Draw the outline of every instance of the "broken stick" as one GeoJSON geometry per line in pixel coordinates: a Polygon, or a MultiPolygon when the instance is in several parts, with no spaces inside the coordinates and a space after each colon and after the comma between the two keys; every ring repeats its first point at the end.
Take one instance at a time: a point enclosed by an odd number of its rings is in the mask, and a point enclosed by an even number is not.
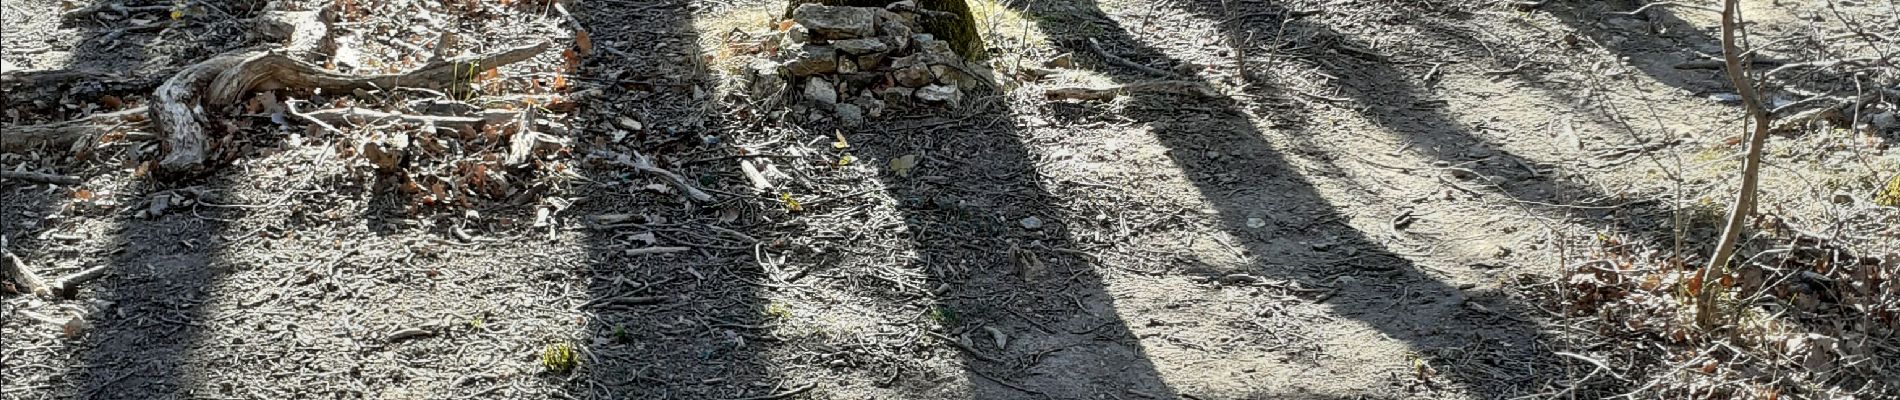
{"type": "Polygon", "coordinates": [[[44,280],[28,268],[22,260],[9,251],[0,250],[0,258],[4,258],[0,263],[6,270],[6,275],[19,284],[26,287],[27,291],[43,298],[50,298],[52,294],[51,288],[46,284],[44,280]]]}
{"type": "Polygon", "coordinates": [[[708,203],[713,201],[714,197],[693,185],[686,178],[670,171],[657,167],[650,158],[637,152],[629,156],[629,155],[597,150],[592,157],[608,160],[607,161],[612,164],[630,167],[643,172],[661,176],[666,178],[682,191],[687,194],[689,198],[697,202],[708,203]]]}
{"type": "Polygon", "coordinates": [[[69,186],[79,184],[80,178],[71,176],[43,173],[19,171],[0,171],[0,178],[11,179],[40,183],[46,183],[69,186]]]}

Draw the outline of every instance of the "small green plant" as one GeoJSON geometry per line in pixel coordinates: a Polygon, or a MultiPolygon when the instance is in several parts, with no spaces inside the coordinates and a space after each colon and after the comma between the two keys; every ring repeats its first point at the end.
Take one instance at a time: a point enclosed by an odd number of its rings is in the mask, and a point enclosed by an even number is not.
{"type": "Polygon", "coordinates": [[[485,330],[485,318],[478,315],[470,320],[469,324],[472,329],[476,331],[481,331],[485,330]]]}
{"type": "Polygon", "coordinates": [[[792,315],[789,305],[782,303],[775,302],[768,305],[764,311],[764,313],[767,317],[778,320],[789,319],[792,315]]]}
{"type": "Polygon", "coordinates": [[[626,330],[624,326],[616,325],[614,329],[614,336],[617,342],[622,343],[628,343],[632,341],[631,334],[626,330]]]}
{"type": "Polygon", "coordinates": [[[943,326],[955,326],[958,322],[958,315],[952,308],[942,305],[937,305],[928,312],[927,317],[933,321],[943,326]]]}
{"type": "Polygon", "coordinates": [[[578,355],[572,344],[565,342],[559,342],[545,346],[542,356],[542,364],[550,371],[565,373],[570,371],[577,367],[579,363],[578,355]]]}

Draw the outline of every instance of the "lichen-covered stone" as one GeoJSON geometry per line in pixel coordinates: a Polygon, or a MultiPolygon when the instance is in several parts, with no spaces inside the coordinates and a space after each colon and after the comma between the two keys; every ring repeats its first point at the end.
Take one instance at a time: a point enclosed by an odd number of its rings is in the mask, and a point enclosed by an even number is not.
{"type": "Polygon", "coordinates": [[[806,4],[798,7],[793,13],[792,19],[800,25],[808,29],[814,37],[832,40],[861,38],[874,36],[876,15],[870,8],[829,6],[813,4],[806,4]]]}
{"type": "Polygon", "coordinates": [[[836,73],[838,67],[837,62],[838,52],[832,47],[820,45],[802,45],[792,50],[790,60],[785,64],[786,72],[794,76],[801,77],[822,74],[836,73]]]}

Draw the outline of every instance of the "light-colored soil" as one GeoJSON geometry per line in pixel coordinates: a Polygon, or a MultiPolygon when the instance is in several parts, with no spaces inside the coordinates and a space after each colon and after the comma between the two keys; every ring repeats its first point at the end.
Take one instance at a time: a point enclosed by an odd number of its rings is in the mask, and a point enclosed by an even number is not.
{"type": "MultiPolygon", "coordinates": [[[[468,209],[406,209],[411,203],[358,160],[337,156],[337,137],[270,132],[212,178],[163,184],[134,174],[139,145],[119,146],[85,162],[58,154],[4,156],[0,166],[83,176],[80,186],[0,183],[8,248],[47,277],[108,265],[72,299],[0,298],[0,399],[105,398],[589,398],[1038,399],[1254,399],[1543,398],[1576,386],[1579,399],[1622,394],[1678,371],[1653,363],[1610,378],[1582,358],[1637,364],[1546,306],[1566,257],[1579,260],[1604,236],[1665,245],[1682,236],[1685,254],[1704,254],[1739,165],[1740,107],[1710,99],[1731,92],[1719,70],[1675,68],[1685,61],[1720,58],[1714,12],[1661,6],[1631,17],[1624,2],[1553,1],[1533,9],[1475,1],[1016,1],[986,12],[985,33],[1009,59],[1033,63],[1071,52],[1078,66],[960,108],[890,116],[859,128],[763,124],[718,94],[719,21],[778,10],[779,4],[580,0],[567,8],[590,32],[595,53],[566,81],[601,93],[556,119],[575,127],[577,142],[654,154],[721,197],[716,204],[694,204],[630,169],[576,162],[574,178],[540,182],[538,197],[468,209]],[[1197,79],[1223,90],[1222,100],[1139,94],[1108,103],[1045,102],[1045,87],[1197,79]],[[789,175],[779,183],[801,210],[791,212],[778,194],[751,195],[734,159],[767,159],[789,175]],[[582,350],[577,371],[550,372],[540,357],[555,342],[582,350]],[[22,314],[83,315],[88,327],[73,335],[22,314]],[[1096,56],[1091,40],[1110,53],[1180,75],[1157,77],[1096,56]],[[154,218],[139,215],[160,194],[195,199],[154,218]],[[608,138],[618,116],[634,117],[648,128],[637,137],[608,138]],[[656,245],[692,247],[692,251],[630,256],[625,250],[656,245]],[[921,161],[902,176],[888,165],[908,155],[921,161]],[[533,226],[538,207],[554,210],[551,225],[533,226]],[[390,340],[412,328],[426,335],[390,340]]],[[[1871,206],[1874,189],[1900,169],[1896,131],[1809,130],[1772,137],[1762,208],[1804,226],[1842,227],[1870,257],[1900,251],[1899,210],[1871,206]]],[[[4,0],[4,61],[23,70],[99,69],[153,77],[205,56],[257,43],[213,26],[121,34],[109,47],[91,43],[125,22],[60,23],[57,0],[4,0]]],[[[539,37],[573,42],[568,19],[537,0],[481,1],[481,12],[455,11],[437,2],[354,0],[365,12],[338,24],[355,60],[427,59],[440,29],[458,32],[453,53],[477,52],[539,37]]],[[[1754,40],[1839,35],[1844,17],[1891,39],[1900,14],[1888,1],[1793,2],[1746,1],[1754,40]]],[[[1840,49],[1764,46],[1763,57],[1796,61],[1876,50],[1843,40],[1840,49]]],[[[1813,388],[1792,399],[1900,396],[1900,381],[1857,388],[1813,388]]],[[[509,89],[558,73],[561,54],[505,70],[509,89]]],[[[1866,84],[1894,83],[1893,72],[1875,72],[1866,84]]]]}

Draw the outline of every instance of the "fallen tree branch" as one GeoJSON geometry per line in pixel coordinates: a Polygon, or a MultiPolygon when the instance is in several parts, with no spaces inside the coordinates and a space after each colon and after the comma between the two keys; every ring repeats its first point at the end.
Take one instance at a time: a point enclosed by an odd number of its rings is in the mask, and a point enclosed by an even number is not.
{"type": "Polygon", "coordinates": [[[26,181],[40,183],[46,183],[71,186],[80,183],[80,178],[72,176],[33,172],[17,171],[0,171],[0,178],[26,181]]]}
{"type": "Polygon", "coordinates": [[[116,127],[134,123],[143,123],[146,118],[146,107],[138,107],[110,113],[96,114],[79,119],[47,124],[8,126],[0,129],[0,151],[11,152],[23,152],[38,148],[48,148],[62,150],[69,150],[76,144],[93,140],[110,132],[116,127]]]}
{"type": "Polygon", "coordinates": [[[654,165],[650,158],[637,152],[631,155],[615,153],[602,150],[594,151],[593,157],[606,160],[611,164],[631,167],[637,170],[666,178],[683,192],[687,194],[689,198],[697,202],[708,203],[713,201],[714,197],[693,185],[685,178],[677,174],[654,165]]]}
{"type": "Polygon", "coordinates": [[[60,278],[50,285],[50,289],[60,297],[71,298],[76,294],[79,285],[102,276],[110,269],[110,265],[100,265],[73,273],[60,278]]]}
{"type": "Polygon", "coordinates": [[[495,124],[506,123],[519,117],[520,112],[511,110],[483,110],[479,116],[444,116],[399,114],[360,108],[339,108],[313,111],[299,115],[326,124],[361,126],[378,122],[388,121],[453,128],[476,127],[485,124],[495,124]]]}
{"type": "Polygon", "coordinates": [[[544,51],[548,42],[512,48],[498,53],[439,61],[407,73],[374,75],[352,75],[326,71],[315,65],[274,52],[246,52],[222,55],[189,67],[158,88],[152,118],[165,134],[165,155],[159,162],[160,170],[174,174],[193,174],[203,168],[209,152],[208,116],[203,114],[239,102],[242,96],[254,91],[290,87],[345,91],[403,86],[442,88],[467,83],[474,73],[527,59],[544,51]]]}

